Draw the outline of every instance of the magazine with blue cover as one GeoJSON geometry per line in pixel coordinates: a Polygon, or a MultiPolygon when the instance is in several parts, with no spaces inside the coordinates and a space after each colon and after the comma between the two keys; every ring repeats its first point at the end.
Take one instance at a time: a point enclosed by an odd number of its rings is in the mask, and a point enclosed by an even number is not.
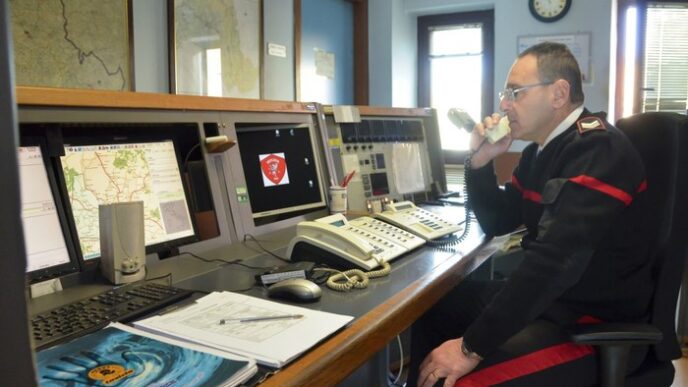
{"type": "Polygon", "coordinates": [[[152,334],[122,324],[114,323],[103,329],[57,346],[40,351],[36,354],[39,382],[41,386],[116,386],[120,387],[135,386],[235,386],[248,379],[257,371],[255,360],[240,357],[209,348],[152,334]]]}

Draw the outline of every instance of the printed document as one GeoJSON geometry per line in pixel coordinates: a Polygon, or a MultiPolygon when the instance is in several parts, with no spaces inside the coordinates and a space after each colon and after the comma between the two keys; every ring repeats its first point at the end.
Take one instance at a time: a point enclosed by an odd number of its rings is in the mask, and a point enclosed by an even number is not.
{"type": "Polygon", "coordinates": [[[134,325],[142,329],[192,342],[255,359],[258,363],[273,367],[281,367],[349,323],[354,317],[298,307],[231,292],[213,292],[187,307],[164,315],[156,316],[135,322],[134,325]],[[276,316],[298,316],[298,318],[273,318],[276,316]]]}

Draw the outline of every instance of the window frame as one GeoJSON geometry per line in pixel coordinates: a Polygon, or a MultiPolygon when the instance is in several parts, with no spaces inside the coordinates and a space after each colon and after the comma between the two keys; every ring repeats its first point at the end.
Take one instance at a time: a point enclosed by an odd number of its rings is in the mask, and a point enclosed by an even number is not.
{"type": "MultiPolygon", "coordinates": [[[[494,94],[494,10],[485,10],[483,11],[462,12],[446,14],[419,16],[417,20],[418,36],[418,106],[430,107],[430,95],[431,79],[430,67],[430,28],[455,25],[482,23],[482,42],[483,50],[482,65],[483,69],[482,83],[483,91],[481,104],[482,108],[481,118],[493,112],[494,94]]],[[[469,151],[443,150],[444,159],[446,164],[462,164],[469,151]]]]}
{"type": "Polygon", "coordinates": [[[631,60],[635,61],[635,67],[632,114],[636,114],[641,111],[643,95],[644,90],[643,86],[645,74],[645,47],[646,39],[645,28],[648,3],[688,4],[688,0],[619,0],[617,4],[617,50],[615,103],[614,116],[615,120],[622,118],[624,107],[623,97],[625,92],[623,82],[625,77],[624,66],[627,60],[631,60]],[[637,11],[637,26],[636,24],[637,38],[635,44],[636,58],[626,58],[624,54],[624,48],[626,43],[626,39],[625,35],[628,22],[626,19],[626,11],[631,7],[636,7],[637,11]]]}

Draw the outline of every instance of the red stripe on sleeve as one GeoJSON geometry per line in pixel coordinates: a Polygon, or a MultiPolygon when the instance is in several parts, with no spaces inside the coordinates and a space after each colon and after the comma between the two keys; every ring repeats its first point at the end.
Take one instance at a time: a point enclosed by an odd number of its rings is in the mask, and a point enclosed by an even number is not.
{"type": "Polygon", "coordinates": [[[524,199],[530,200],[537,203],[541,203],[541,198],[542,200],[541,194],[535,191],[529,190],[524,189],[518,180],[515,175],[512,175],[511,181],[512,185],[516,188],[521,192],[524,199]]]}
{"type": "Polygon", "coordinates": [[[477,387],[490,386],[507,381],[572,361],[594,353],[592,346],[569,343],[564,343],[550,347],[482,369],[464,376],[455,383],[454,387],[477,387]]]}
{"type": "Polygon", "coordinates": [[[541,203],[542,198],[541,194],[535,191],[533,191],[527,190],[523,192],[523,196],[524,198],[532,201],[537,203],[541,203]]]}
{"type": "Polygon", "coordinates": [[[518,180],[515,175],[512,175],[511,180],[512,185],[514,185],[519,191],[523,192],[523,188],[519,181],[518,180]]]}
{"type": "Polygon", "coordinates": [[[580,175],[569,179],[569,181],[576,183],[588,188],[593,189],[617,199],[623,202],[626,206],[630,205],[633,199],[631,195],[620,189],[599,180],[593,177],[584,175],[580,175]]]}

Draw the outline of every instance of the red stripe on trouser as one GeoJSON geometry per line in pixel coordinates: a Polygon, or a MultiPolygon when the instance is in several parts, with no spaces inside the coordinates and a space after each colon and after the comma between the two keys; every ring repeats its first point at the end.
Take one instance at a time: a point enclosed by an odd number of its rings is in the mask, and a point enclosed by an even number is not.
{"type": "Polygon", "coordinates": [[[469,374],[460,379],[455,383],[454,387],[476,387],[489,386],[541,371],[559,365],[593,354],[594,350],[591,346],[585,345],[579,345],[571,343],[563,343],[512,359],[477,371],[469,374]]]}

